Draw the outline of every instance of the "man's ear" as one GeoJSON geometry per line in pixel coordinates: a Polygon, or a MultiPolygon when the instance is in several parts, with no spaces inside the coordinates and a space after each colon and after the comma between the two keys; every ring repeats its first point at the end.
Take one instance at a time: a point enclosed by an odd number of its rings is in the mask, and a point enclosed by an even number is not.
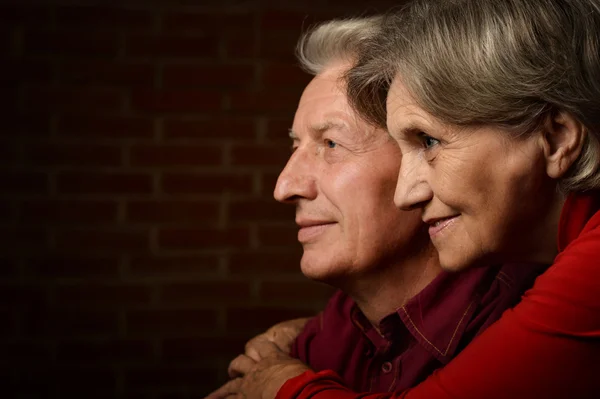
{"type": "Polygon", "coordinates": [[[557,179],[563,177],[578,158],[581,153],[587,132],[585,126],[570,113],[562,111],[558,111],[549,117],[544,127],[543,138],[542,136],[547,173],[549,177],[557,179]]]}

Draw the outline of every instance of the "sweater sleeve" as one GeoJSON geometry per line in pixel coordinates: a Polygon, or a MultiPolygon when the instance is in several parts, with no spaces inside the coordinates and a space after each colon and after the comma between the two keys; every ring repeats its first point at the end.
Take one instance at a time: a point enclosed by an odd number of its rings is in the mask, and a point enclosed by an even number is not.
{"type": "Polygon", "coordinates": [[[556,399],[563,398],[600,398],[600,295],[600,227],[584,232],[557,257],[554,264],[540,277],[515,308],[504,313],[501,319],[484,332],[444,368],[437,371],[420,385],[404,392],[364,394],[352,392],[343,386],[339,377],[329,370],[318,373],[307,372],[285,383],[276,398],[352,399],[363,398],[375,399],[392,398],[419,399],[485,399],[530,398],[556,399]]]}

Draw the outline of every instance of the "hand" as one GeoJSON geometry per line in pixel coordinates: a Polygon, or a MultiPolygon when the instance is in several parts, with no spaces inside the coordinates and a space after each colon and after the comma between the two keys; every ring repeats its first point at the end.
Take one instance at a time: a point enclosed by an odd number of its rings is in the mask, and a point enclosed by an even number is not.
{"type": "Polygon", "coordinates": [[[297,337],[302,331],[309,318],[299,318],[282,322],[275,325],[270,328],[265,332],[249,341],[245,348],[252,347],[254,340],[260,337],[264,337],[279,347],[284,353],[289,353],[291,346],[297,337]]]}
{"type": "Polygon", "coordinates": [[[224,398],[233,399],[274,399],[281,386],[289,379],[297,376],[310,369],[310,368],[298,360],[290,357],[275,345],[264,337],[262,338],[257,337],[254,345],[259,361],[255,361],[249,357],[243,358],[245,354],[238,357],[240,366],[245,377],[236,377],[207,396],[206,399],[220,399],[224,398]]]}
{"type": "Polygon", "coordinates": [[[245,348],[245,354],[237,357],[229,364],[228,371],[230,377],[235,378],[245,375],[254,364],[262,359],[259,353],[259,348],[263,343],[266,340],[272,343],[285,353],[289,353],[292,344],[304,327],[309,318],[299,318],[279,323],[269,329],[265,332],[255,337],[246,343],[245,348]]]}

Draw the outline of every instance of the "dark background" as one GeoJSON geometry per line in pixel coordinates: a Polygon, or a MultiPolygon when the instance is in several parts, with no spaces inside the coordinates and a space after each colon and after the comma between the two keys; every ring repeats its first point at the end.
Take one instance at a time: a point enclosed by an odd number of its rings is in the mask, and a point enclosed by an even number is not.
{"type": "Polygon", "coordinates": [[[292,207],[277,204],[272,198],[274,183],[289,154],[288,131],[300,93],[310,77],[298,69],[292,51],[303,26],[333,17],[379,12],[398,2],[328,1],[165,1],[47,2],[0,3],[1,108],[0,160],[0,398],[200,398],[226,380],[226,366],[248,338],[280,320],[317,313],[332,290],[306,280],[298,270],[301,248],[296,241],[292,207]]]}

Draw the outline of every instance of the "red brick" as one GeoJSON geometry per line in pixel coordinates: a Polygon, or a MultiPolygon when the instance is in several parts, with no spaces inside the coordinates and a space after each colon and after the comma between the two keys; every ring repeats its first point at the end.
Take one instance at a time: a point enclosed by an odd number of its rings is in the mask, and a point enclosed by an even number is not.
{"type": "Polygon", "coordinates": [[[4,115],[2,121],[3,125],[3,129],[0,129],[0,136],[10,136],[14,137],[19,136],[47,136],[51,131],[51,117],[47,115],[35,113],[26,114],[20,113],[18,114],[4,115]]]}
{"type": "Polygon", "coordinates": [[[219,262],[218,256],[214,255],[197,255],[195,256],[183,256],[161,257],[156,256],[148,257],[138,257],[131,260],[129,269],[131,273],[135,275],[162,276],[184,276],[189,277],[198,274],[214,273],[218,270],[219,262]]]}
{"type": "Polygon", "coordinates": [[[80,340],[69,342],[59,342],[57,352],[57,358],[59,362],[76,362],[77,364],[88,363],[98,364],[99,363],[130,362],[146,362],[151,360],[153,355],[153,347],[151,342],[141,340],[109,339],[111,340],[93,341],[86,341],[80,340]]]}
{"type": "Polygon", "coordinates": [[[265,65],[263,71],[263,84],[267,87],[287,87],[304,88],[309,83],[312,78],[312,76],[301,69],[297,63],[270,63],[272,64],[265,65]]]}
{"type": "Polygon", "coordinates": [[[258,221],[265,220],[270,222],[273,221],[293,221],[295,217],[295,208],[289,205],[279,203],[274,200],[240,200],[236,201],[231,201],[229,208],[229,219],[237,222],[242,221],[258,221]]]}
{"type": "Polygon", "coordinates": [[[62,64],[60,70],[60,81],[67,84],[126,86],[124,87],[139,86],[151,87],[154,85],[155,73],[154,66],[149,64],[131,64],[93,61],[95,62],[72,61],[67,63],[62,64]]]}
{"type": "Polygon", "coordinates": [[[54,386],[54,392],[61,398],[94,398],[98,399],[105,398],[112,398],[117,396],[116,391],[117,378],[115,369],[101,368],[97,366],[87,367],[82,367],[79,365],[71,366],[54,366],[50,374],[51,386],[54,386]]]}
{"type": "Polygon", "coordinates": [[[52,353],[49,347],[43,343],[28,341],[18,341],[16,342],[3,343],[0,347],[0,351],[3,355],[3,361],[15,365],[15,364],[22,365],[31,365],[32,363],[47,362],[52,361],[52,353]]]}
{"type": "Polygon", "coordinates": [[[116,34],[101,32],[86,32],[82,31],[74,32],[61,32],[42,31],[27,33],[24,38],[24,50],[26,54],[37,55],[68,56],[92,56],[115,57],[118,52],[118,42],[116,34]]]}
{"type": "Polygon", "coordinates": [[[280,144],[246,144],[234,145],[231,150],[232,156],[232,161],[233,165],[253,166],[274,166],[282,170],[290,156],[290,143],[282,143],[280,144]]]}
{"type": "Polygon", "coordinates": [[[184,36],[132,36],[128,38],[127,47],[127,54],[131,56],[156,57],[160,57],[213,58],[218,55],[218,38],[211,36],[188,37],[184,36]]]}
{"type": "Polygon", "coordinates": [[[164,123],[164,132],[166,138],[174,139],[179,138],[210,139],[225,139],[230,138],[251,139],[255,138],[255,126],[254,121],[250,118],[243,119],[235,118],[218,118],[216,119],[167,119],[164,123]]]}
{"type": "Polygon", "coordinates": [[[0,277],[7,278],[14,277],[18,276],[19,272],[19,265],[17,259],[4,258],[0,258],[0,277]]]}
{"type": "Polygon", "coordinates": [[[45,336],[52,334],[63,336],[88,335],[106,335],[104,334],[116,335],[118,330],[118,317],[117,313],[113,311],[95,310],[56,310],[58,311],[35,312],[26,315],[27,319],[23,326],[26,333],[31,334],[41,334],[45,336]]]}
{"type": "Polygon", "coordinates": [[[283,301],[293,303],[306,303],[307,301],[324,302],[332,295],[335,289],[330,286],[320,283],[310,281],[288,282],[267,282],[262,282],[259,292],[260,298],[266,301],[276,301],[280,303],[283,301]]]}
{"type": "Polygon", "coordinates": [[[112,229],[107,231],[103,230],[69,230],[60,232],[56,234],[56,242],[57,248],[74,252],[83,251],[85,252],[93,250],[101,251],[104,253],[110,252],[115,253],[119,253],[123,251],[138,251],[147,249],[149,245],[149,233],[146,231],[127,231],[112,229]]]}
{"type": "Polygon", "coordinates": [[[261,179],[261,194],[267,197],[272,196],[279,176],[280,172],[268,173],[270,172],[263,172],[261,179]]]}
{"type": "Polygon", "coordinates": [[[162,179],[162,187],[163,191],[169,194],[217,194],[225,192],[240,194],[250,194],[253,190],[253,179],[251,174],[215,173],[208,174],[192,173],[164,173],[162,179]]]}
{"type": "Polygon", "coordinates": [[[301,90],[287,91],[273,90],[268,91],[252,92],[236,92],[231,94],[231,110],[238,111],[263,113],[284,112],[292,112],[296,109],[301,92],[301,90]]]}
{"type": "Polygon", "coordinates": [[[267,121],[267,132],[266,137],[270,140],[287,143],[289,149],[291,146],[291,140],[289,136],[289,132],[292,126],[293,122],[293,114],[286,118],[279,119],[281,118],[274,119],[272,118],[267,121]]]}
{"type": "Polygon", "coordinates": [[[212,309],[154,309],[148,310],[130,311],[126,313],[128,334],[142,334],[150,336],[160,334],[174,334],[179,335],[194,332],[210,331],[214,329],[217,319],[216,311],[212,309]]]}
{"type": "Polygon", "coordinates": [[[252,34],[254,27],[254,14],[250,12],[174,12],[166,13],[163,17],[163,30],[178,32],[184,31],[191,32],[189,31],[212,32],[216,31],[235,32],[243,32],[247,34],[252,34]]]}
{"type": "Polygon", "coordinates": [[[76,366],[66,367],[59,365],[31,363],[22,369],[14,369],[10,380],[25,396],[44,397],[77,398],[103,399],[116,397],[116,378],[114,370],[102,369],[95,366],[86,367],[76,366]]]}
{"type": "Polygon", "coordinates": [[[95,88],[81,88],[77,89],[65,88],[39,87],[28,89],[25,93],[25,108],[29,110],[45,112],[58,111],[69,111],[78,110],[87,111],[94,110],[94,112],[103,111],[118,111],[122,108],[123,100],[122,94],[114,90],[95,88]]]}
{"type": "Polygon", "coordinates": [[[18,112],[20,95],[19,89],[16,86],[16,84],[9,84],[11,83],[5,85],[0,92],[0,107],[3,111],[3,113],[13,114],[18,112]]]}
{"type": "Polygon", "coordinates": [[[251,296],[249,283],[240,281],[206,281],[204,282],[178,283],[166,283],[162,285],[161,302],[168,304],[176,303],[181,304],[206,303],[208,301],[217,301],[221,303],[233,300],[248,300],[251,296]]]}
{"type": "Polygon", "coordinates": [[[21,203],[21,221],[25,223],[37,223],[69,224],[76,223],[85,224],[98,223],[103,224],[116,222],[117,214],[117,203],[104,201],[79,201],[75,200],[71,201],[47,200],[41,201],[29,201],[21,203]]]}
{"type": "Polygon", "coordinates": [[[247,336],[242,336],[226,337],[221,336],[217,337],[199,337],[189,338],[167,339],[162,342],[162,358],[168,361],[186,362],[202,360],[207,358],[207,356],[220,356],[232,358],[244,352],[245,343],[249,340],[247,336]]]}
{"type": "Polygon", "coordinates": [[[250,234],[247,228],[232,228],[224,230],[205,228],[188,229],[176,228],[164,228],[159,231],[159,244],[162,248],[171,249],[193,249],[248,246],[250,242],[250,234]]]}
{"type": "Polygon", "coordinates": [[[3,320],[3,323],[0,323],[0,336],[5,337],[13,337],[17,328],[17,319],[14,313],[10,311],[6,310],[0,310],[0,319],[3,320]]]}
{"type": "Polygon", "coordinates": [[[225,46],[226,59],[252,59],[258,57],[258,46],[257,41],[254,35],[231,35],[224,38],[224,48],[225,46]]]}
{"type": "Polygon", "coordinates": [[[34,26],[47,25],[51,24],[52,18],[52,10],[48,7],[33,6],[13,5],[2,5],[0,8],[0,22],[4,25],[19,25],[34,26]]]}
{"type": "Polygon", "coordinates": [[[185,113],[196,112],[207,112],[216,111],[221,109],[221,97],[219,91],[213,92],[202,90],[172,90],[158,91],[141,90],[133,92],[132,105],[134,109],[147,112],[185,113]]]}
{"type": "Polygon", "coordinates": [[[206,223],[213,223],[218,220],[219,208],[219,203],[215,201],[204,201],[197,200],[193,201],[128,201],[126,214],[128,221],[136,223],[183,223],[187,224],[206,223]]]}
{"type": "Polygon", "coordinates": [[[140,305],[149,304],[151,297],[151,287],[131,284],[112,285],[102,284],[78,284],[76,285],[63,285],[56,287],[56,300],[59,306],[63,307],[87,307],[92,306],[95,308],[101,307],[120,308],[132,305],[140,305]]]}
{"type": "Polygon", "coordinates": [[[289,227],[285,226],[260,226],[258,234],[260,244],[266,246],[273,246],[294,247],[298,246],[297,236],[298,228],[291,223],[289,227]]]}
{"type": "Polygon", "coordinates": [[[300,29],[290,31],[288,30],[279,29],[275,30],[266,31],[262,38],[262,40],[259,55],[262,59],[274,61],[287,62],[295,62],[295,47],[300,35],[300,29]]]}
{"type": "Polygon", "coordinates": [[[41,83],[52,83],[55,74],[54,72],[54,68],[50,62],[38,60],[20,60],[11,60],[3,61],[3,68],[4,72],[0,75],[0,83],[7,84],[14,82],[41,83]]]}
{"type": "Polygon", "coordinates": [[[0,287],[0,304],[5,306],[9,305],[16,306],[14,305],[23,306],[34,306],[46,303],[48,299],[48,295],[47,291],[44,287],[32,285],[26,285],[20,284],[16,285],[2,284],[0,287]]]}
{"type": "Polygon", "coordinates": [[[284,274],[288,275],[293,274],[300,276],[300,261],[302,254],[300,244],[295,251],[283,252],[267,252],[263,251],[246,253],[237,253],[230,255],[228,271],[234,275],[241,274],[249,275],[264,274],[275,274],[279,275],[284,274]]]}
{"type": "Polygon", "coordinates": [[[227,312],[227,329],[233,331],[238,330],[257,331],[255,330],[263,331],[277,323],[282,321],[302,317],[308,317],[313,316],[317,313],[311,309],[284,308],[280,307],[245,307],[241,308],[230,308],[227,312]]]}
{"type": "Polygon", "coordinates": [[[18,214],[18,209],[14,203],[7,201],[0,201],[0,223],[6,223],[8,224],[16,222],[18,214]]]}
{"type": "Polygon", "coordinates": [[[152,138],[154,135],[154,123],[152,119],[136,117],[104,116],[88,115],[84,116],[78,115],[62,115],[59,120],[58,127],[58,134],[68,136],[73,136],[85,138],[92,137],[121,139],[130,138],[152,138]]]}
{"type": "Polygon", "coordinates": [[[222,161],[223,154],[220,147],[212,145],[139,145],[131,148],[131,163],[136,166],[204,166],[219,165],[222,161]]]}
{"type": "Polygon", "coordinates": [[[0,172],[0,185],[1,189],[4,194],[42,194],[48,192],[48,175],[45,173],[17,171],[13,171],[9,172],[0,172]]]}
{"type": "Polygon", "coordinates": [[[152,178],[149,174],[135,173],[108,173],[64,172],[57,175],[57,188],[60,193],[95,194],[148,194],[153,192],[153,183],[152,178]]]}
{"type": "Polygon", "coordinates": [[[71,6],[58,8],[56,15],[57,24],[63,28],[71,28],[102,29],[150,30],[153,26],[153,16],[150,12],[146,10],[100,7],[71,6]]]}
{"type": "Polygon", "coordinates": [[[205,87],[212,87],[229,88],[234,87],[238,88],[252,85],[254,82],[255,71],[253,65],[169,65],[164,67],[163,76],[163,85],[166,87],[192,87],[196,86],[205,87]]]}
{"type": "Polygon", "coordinates": [[[47,247],[48,243],[48,234],[44,229],[16,227],[3,227],[0,231],[0,248],[5,251],[18,250],[38,251],[47,247]]]}
{"type": "Polygon", "coordinates": [[[14,140],[12,141],[6,140],[2,140],[0,143],[0,165],[14,165],[14,161],[18,158],[18,151],[19,153],[18,144],[14,140]]]}
{"type": "Polygon", "coordinates": [[[319,12],[317,8],[313,6],[310,13],[305,7],[302,11],[292,10],[268,9],[262,13],[260,20],[260,26],[262,31],[282,30],[287,30],[294,31],[298,36],[302,27],[307,27],[317,22],[339,17],[339,15],[332,13],[319,12]]]}
{"type": "MultiPolygon", "coordinates": [[[[217,380],[217,372],[213,368],[193,366],[195,367],[185,367],[169,368],[159,367],[128,370],[125,374],[125,390],[149,390],[152,392],[169,388],[176,389],[183,387],[205,388],[214,385],[217,380]]],[[[169,399],[173,396],[168,395],[169,399]]]]}
{"type": "Polygon", "coordinates": [[[69,145],[57,143],[49,143],[42,145],[36,145],[26,149],[29,153],[29,162],[35,165],[48,166],[120,166],[122,162],[120,148],[109,145],[89,145],[85,144],[77,145],[69,145]]]}
{"type": "Polygon", "coordinates": [[[119,272],[119,260],[115,258],[99,257],[95,258],[91,257],[78,257],[70,255],[61,256],[53,255],[49,255],[44,257],[35,259],[30,259],[26,262],[28,270],[36,275],[53,278],[78,278],[87,277],[96,279],[99,278],[107,278],[116,277],[119,272]]]}

